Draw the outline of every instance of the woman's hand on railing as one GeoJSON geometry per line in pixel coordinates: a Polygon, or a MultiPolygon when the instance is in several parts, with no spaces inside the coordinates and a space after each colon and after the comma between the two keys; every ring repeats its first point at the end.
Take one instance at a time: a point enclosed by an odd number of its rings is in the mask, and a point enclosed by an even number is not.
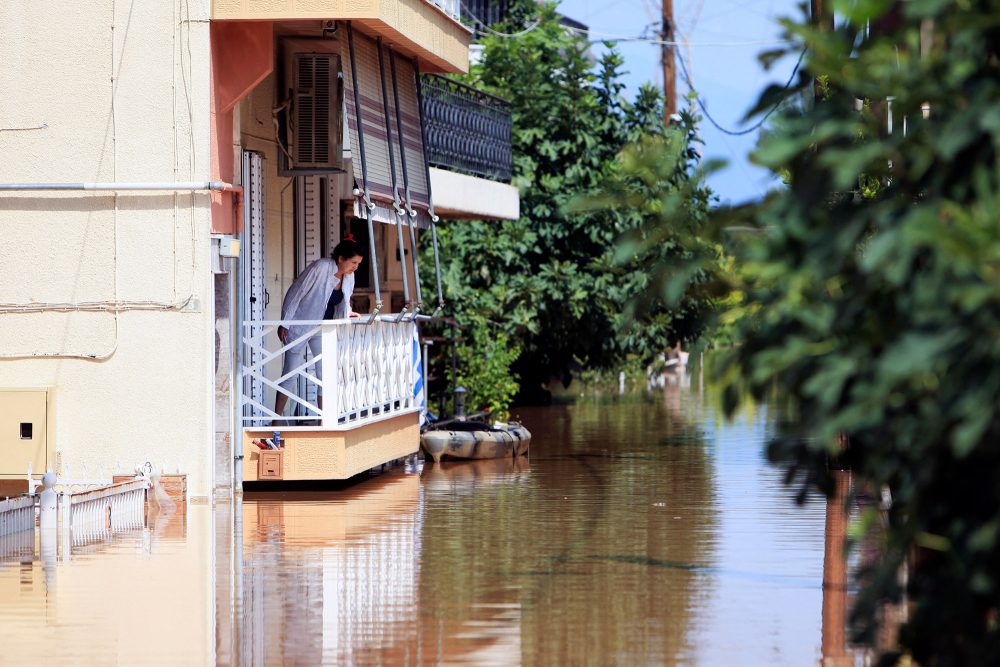
{"type": "Polygon", "coordinates": [[[362,314],[352,311],[351,311],[348,316],[350,318],[360,318],[362,314]]]}
{"type": "Polygon", "coordinates": [[[287,328],[283,326],[279,326],[277,330],[277,334],[282,344],[286,344],[286,340],[289,332],[287,328]]]}

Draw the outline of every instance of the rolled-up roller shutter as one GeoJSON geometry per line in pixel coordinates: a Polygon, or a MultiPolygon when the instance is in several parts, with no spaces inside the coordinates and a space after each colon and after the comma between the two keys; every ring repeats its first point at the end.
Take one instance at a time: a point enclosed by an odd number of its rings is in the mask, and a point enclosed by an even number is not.
{"type": "MultiPolygon", "coordinates": [[[[363,156],[367,170],[368,194],[375,206],[371,217],[379,222],[395,224],[392,183],[397,182],[397,195],[401,205],[406,205],[405,190],[409,184],[410,206],[416,211],[415,227],[427,228],[429,224],[429,198],[419,106],[417,68],[414,61],[396,55],[399,108],[398,112],[389,67],[385,70],[390,132],[387,132],[381,70],[379,64],[379,43],[355,30],[355,55],[353,64],[346,43],[343,52],[345,95],[349,137],[356,188],[363,193],[362,154],[357,120],[361,119],[364,138],[363,156]],[[406,169],[405,180],[397,130],[396,113],[401,113],[406,169]],[[356,67],[361,109],[356,109],[352,67],[356,67]],[[396,175],[392,178],[390,150],[396,164],[396,175]]],[[[364,217],[363,200],[355,203],[355,214],[364,217]]],[[[382,46],[384,61],[389,62],[389,49],[382,46]]]]}
{"type": "Polygon", "coordinates": [[[396,61],[399,101],[399,113],[402,119],[403,137],[411,204],[414,208],[426,213],[429,203],[429,199],[420,114],[419,100],[417,91],[418,73],[414,61],[397,56],[396,61]]]}
{"type": "Polygon", "coordinates": [[[359,32],[354,31],[355,57],[353,63],[348,52],[344,54],[345,72],[345,94],[353,169],[357,188],[363,191],[362,165],[360,160],[365,159],[367,167],[368,194],[373,201],[393,202],[388,136],[386,130],[378,55],[378,47],[376,42],[359,32]],[[361,110],[355,107],[353,66],[357,68],[356,76],[360,94],[361,110]],[[365,151],[361,150],[358,129],[359,117],[363,125],[365,151]]]}

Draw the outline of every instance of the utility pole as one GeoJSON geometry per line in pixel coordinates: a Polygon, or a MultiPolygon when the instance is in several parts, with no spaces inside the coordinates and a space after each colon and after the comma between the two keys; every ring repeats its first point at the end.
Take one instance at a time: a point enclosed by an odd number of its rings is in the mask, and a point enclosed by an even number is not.
{"type": "MultiPolygon", "coordinates": [[[[675,41],[673,14],[673,0],[662,0],[661,40],[665,43],[661,44],[661,61],[663,73],[664,103],[664,123],[669,126],[672,122],[671,118],[677,111],[676,84],[675,41]]],[[[816,3],[822,0],[811,0],[816,3]]]]}
{"type": "MultiPolygon", "coordinates": [[[[810,0],[811,19],[814,26],[823,31],[827,31],[833,29],[833,17],[825,14],[823,0],[810,0]]],[[[819,80],[814,78],[814,100],[819,101],[821,97],[821,88],[819,80]]]]}
{"type": "Polygon", "coordinates": [[[813,23],[818,27],[825,30],[829,30],[833,28],[833,16],[825,13],[823,0],[810,0],[811,16],[813,23]]]}

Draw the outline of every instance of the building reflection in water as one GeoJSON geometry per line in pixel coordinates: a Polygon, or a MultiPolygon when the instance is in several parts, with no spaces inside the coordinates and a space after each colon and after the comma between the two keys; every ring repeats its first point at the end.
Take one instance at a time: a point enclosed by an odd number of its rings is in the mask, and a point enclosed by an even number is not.
{"type": "Polygon", "coordinates": [[[811,513],[790,505],[778,470],[766,465],[760,454],[768,417],[762,412],[738,427],[717,425],[711,405],[679,382],[646,397],[522,410],[520,415],[534,435],[534,457],[401,468],[320,492],[267,491],[188,507],[186,513],[151,517],[145,528],[86,544],[42,545],[36,535],[0,539],[0,664],[32,664],[42,651],[52,664],[286,665],[393,664],[569,664],[820,664],[829,667],[863,664],[892,643],[894,629],[887,625],[875,650],[851,646],[845,631],[856,561],[878,556],[876,537],[846,561],[841,547],[851,516],[844,503],[849,482],[838,480],[839,494],[811,513]]]}
{"type": "Polygon", "coordinates": [[[522,608],[522,591],[510,574],[529,558],[530,546],[518,539],[525,529],[538,530],[529,518],[516,516],[519,505],[514,499],[529,493],[530,465],[527,456],[492,460],[447,462],[425,466],[421,476],[425,495],[425,514],[428,527],[422,536],[425,547],[421,554],[420,598],[422,609],[420,654],[426,664],[513,665],[523,661],[522,639],[526,623],[522,608]]]}
{"type": "Polygon", "coordinates": [[[411,662],[417,639],[416,583],[418,576],[420,520],[420,484],[417,474],[387,474],[341,491],[318,493],[248,494],[241,507],[242,531],[241,545],[235,559],[238,587],[235,606],[237,663],[243,665],[296,664],[307,665],[382,662],[411,662]]]}
{"type": "MultiPolygon", "coordinates": [[[[392,472],[337,491],[247,494],[235,517],[237,547],[232,555],[233,577],[226,577],[224,547],[219,551],[218,638],[217,654],[220,664],[256,665],[383,664],[419,664],[458,661],[489,662],[501,655],[506,663],[520,662],[520,620],[515,599],[488,614],[494,630],[469,642],[462,639],[462,632],[420,615],[422,514],[426,497],[460,488],[466,493],[480,493],[490,485],[514,483],[527,473],[527,461],[506,459],[427,467],[422,475],[392,472]],[[226,605],[225,581],[233,581],[232,605],[226,605]],[[496,630],[498,621],[509,630],[496,630]]],[[[475,629],[476,619],[468,618],[469,629],[475,629]]]]}

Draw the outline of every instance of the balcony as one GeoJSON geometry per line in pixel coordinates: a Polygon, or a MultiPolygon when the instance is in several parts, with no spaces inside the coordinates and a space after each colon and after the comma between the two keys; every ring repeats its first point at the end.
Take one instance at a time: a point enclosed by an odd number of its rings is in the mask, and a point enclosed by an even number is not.
{"type": "Polygon", "coordinates": [[[474,25],[477,32],[482,30],[485,23],[485,27],[491,26],[506,19],[509,8],[509,2],[505,0],[469,0],[463,3],[463,16],[470,24],[474,25]]]}
{"type": "Polygon", "coordinates": [[[319,425],[327,429],[350,428],[380,419],[395,413],[417,409],[414,398],[415,372],[415,324],[410,320],[398,321],[396,316],[379,316],[372,320],[367,318],[321,321],[250,321],[244,323],[243,394],[243,422],[245,427],[266,426],[273,420],[283,420],[292,425],[301,424],[319,425]],[[306,359],[303,365],[281,374],[283,353],[310,340],[315,336],[321,339],[321,352],[306,359]],[[278,415],[270,407],[264,395],[279,392],[287,397],[291,415],[278,415]],[[277,338],[278,326],[303,333],[282,343],[277,338]],[[320,406],[316,396],[324,393],[325,405],[320,406]]]}
{"type": "Polygon", "coordinates": [[[421,82],[422,108],[427,140],[427,159],[432,166],[491,180],[509,183],[512,175],[512,116],[509,102],[472,87],[442,76],[424,75],[421,82]]]}
{"type": "Polygon", "coordinates": [[[518,219],[520,214],[518,189],[509,184],[512,176],[512,116],[509,102],[448,78],[428,74],[421,77],[421,105],[426,141],[425,149],[429,164],[435,211],[440,217],[455,219],[518,219]]]}
{"type": "Polygon", "coordinates": [[[427,0],[433,5],[439,8],[456,21],[461,21],[461,4],[460,0],[427,0]]]}
{"type": "Polygon", "coordinates": [[[244,481],[258,481],[258,463],[261,451],[253,441],[271,437],[274,431],[282,431],[283,480],[345,479],[380,464],[412,454],[419,447],[419,407],[415,394],[419,349],[415,342],[416,327],[412,320],[398,321],[396,317],[381,316],[346,320],[316,321],[245,321],[242,342],[240,409],[243,428],[244,481]],[[316,337],[322,341],[319,352],[283,374],[283,359],[285,352],[316,337]],[[272,407],[277,393],[286,396],[290,414],[277,415],[272,407]],[[279,325],[299,334],[281,343],[276,335],[279,325]],[[271,426],[272,420],[282,425],[271,426]]]}

